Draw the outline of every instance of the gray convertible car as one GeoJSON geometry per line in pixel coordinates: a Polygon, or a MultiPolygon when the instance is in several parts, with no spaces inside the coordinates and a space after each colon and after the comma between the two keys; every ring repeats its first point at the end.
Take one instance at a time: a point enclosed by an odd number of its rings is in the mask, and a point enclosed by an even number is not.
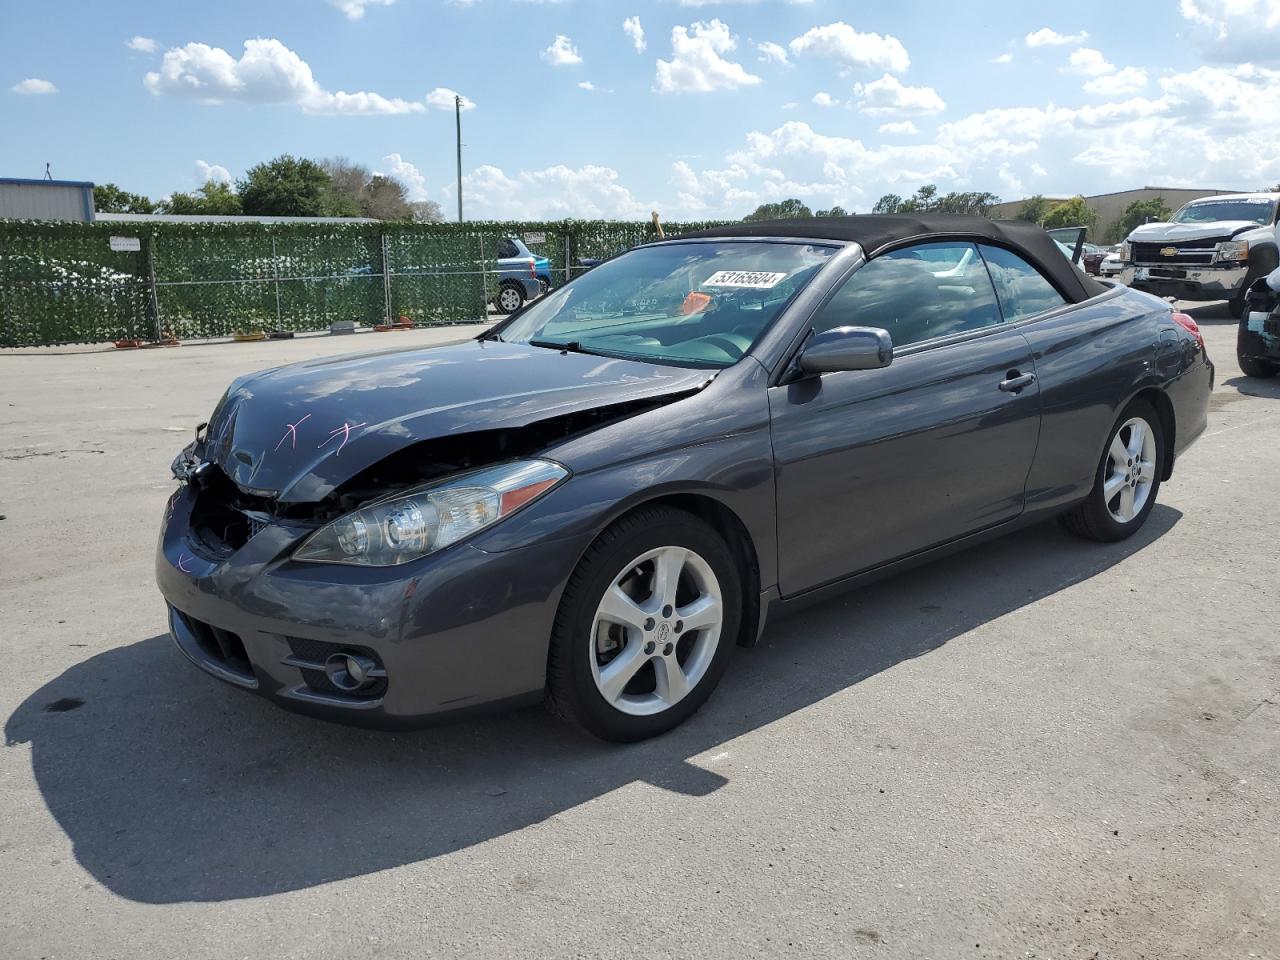
{"type": "Polygon", "coordinates": [[[167,505],[156,568],[176,646],[207,673],[287,707],[333,719],[395,726],[494,705],[540,701],[599,737],[627,742],[658,734],[688,718],[711,694],[737,645],[750,648],[775,613],[1052,516],[1088,539],[1118,541],[1141,528],[1182,451],[1204,430],[1214,372],[1195,322],[1156,297],[1086,277],[1037,226],[967,217],[859,216],[742,224],[636,248],[604,263],[466,344],[309,361],[249,375],[232,383],[204,429],[173,463],[179,486],[167,505]]]}

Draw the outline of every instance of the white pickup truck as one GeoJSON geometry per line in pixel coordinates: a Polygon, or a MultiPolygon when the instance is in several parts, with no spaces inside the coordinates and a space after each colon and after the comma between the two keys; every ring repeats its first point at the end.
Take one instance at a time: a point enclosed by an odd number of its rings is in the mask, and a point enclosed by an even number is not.
{"type": "Polygon", "coordinates": [[[1238,319],[1244,314],[1246,293],[1255,280],[1266,276],[1278,266],[1276,227],[1280,193],[1249,193],[1207,197],[1185,204],[1167,223],[1150,223],[1137,227],[1122,245],[1120,256],[1123,264],[1119,279],[1130,286],[1160,295],[1195,301],[1228,300],[1232,316],[1238,319]]]}

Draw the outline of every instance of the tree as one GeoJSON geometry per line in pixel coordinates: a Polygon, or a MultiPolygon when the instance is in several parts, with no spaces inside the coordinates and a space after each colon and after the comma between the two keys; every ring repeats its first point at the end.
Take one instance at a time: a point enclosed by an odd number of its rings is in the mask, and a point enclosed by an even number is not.
{"type": "Polygon", "coordinates": [[[1098,213],[1087,205],[1082,196],[1077,195],[1052,207],[1045,216],[1042,224],[1045,229],[1050,229],[1064,227],[1084,227],[1091,231],[1096,225],[1098,213]]]}
{"type": "Polygon", "coordinates": [[[1172,212],[1161,196],[1135,201],[1128,205],[1117,221],[1108,229],[1108,235],[1117,242],[1126,238],[1138,226],[1148,222],[1167,221],[1172,212]]]}
{"type": "Polygon", "coordinates": [[[873,213],[916,213],[927,212],[965,214],[986,216],[992,206],[1001,201],[997,195],[983,191],[951,192],[940,196],[935,184],[925,184],[918,188],[914,195],[905,199],[893,194],[883,195],[873,208],[873,213]]]}
{"type": "Polygon", "coordinates": [[[330,178],[330,191],[344,206],[348,206],[353,210],[360,210],[363,191],[373,177],[369,169],[344,157],[324,158],[318,164],[330,178]]]}
{"type": "Polygon", "coordinates": [[[94,185],[93,199],[96,212],[108,213],[137,213],[148,214],[156,212],[157,204],[145,196],[128,192],[113,183],[94,185]]]}
{"type": "Polygon", "coordinates": [[[412,211],[406,198],[406,187],[396,179],[381,175],[374,175],[361,193],[360,204],[361,213],[365,216],[381,220],[401,220],[411,218],[412,211]]]}
{"type": "Polygon", "coordinates": [[[1044,220],[1048,213],[1051,203],[1042,195],[1037,194],[1025,200],[1015,218],[1015,219],[1039,224],[1044,220]]]}
{"type": "Polygon", "coordinates": [[[228,183],[209,180],[195,194],[179,192],[173,194],[160,205],[164,213],[177,214],[237,215],[242,212],[241,200],[228,183]]]}
{"type": "Polygon", "coordinates": [[[877,214],[893,214],[899,212],[903,204],[903,198],[899,195],[890,193],[882,196],[872,208],[872,213],[877,214]]]}
{"type": "Polygon", "coordinates": [[[236,182],[244,214],[258,216],[353,216],[359,213],[346,198],[338,198],[332,191],[329,175],[313,161],[285,154],[267,163],[261,163],[248,170],[244,178],[236,182]]]}
{"type": "Polygon", "coordinates": [[[827,210],[820,210],[816,212],[815,216],[822,217],[842,217],[849,216],[848,212],[838,204],[827,210]]]}
{"type": "Polygon", "coordinates": [[[762,204],[752,213],[743,218],[748,222],[790,218],[807,218],[813,215],[809,207],[800,200],[795,198],[790,198],[780,202],[762,204]]]}
{"type": "Polygon", "coordinates": [[[964,214],[987,216],[992,206],[1001,201],[998,196],[989,192],[967,191],[969,192],[952,192],[934,201],[931,208],[933,212],[964,214]]]}
{"type": "Polygon", "coordinates": [[[421,223],[434,223],[443,221],[443,214],[440,206],[437,202],[428,200],[410,202],[411,217],[413,221],[421,223]]]}

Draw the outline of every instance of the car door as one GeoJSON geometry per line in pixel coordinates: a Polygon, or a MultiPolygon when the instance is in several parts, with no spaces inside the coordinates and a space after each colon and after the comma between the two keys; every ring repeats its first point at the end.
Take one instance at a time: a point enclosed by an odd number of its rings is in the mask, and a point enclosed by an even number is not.
{"type": "Polygon", "coordinates": [[[881,369],[832,373],[771,387],[769,400],[776,475],[780,591],[787,597],[1017,517],[1023,511],[1025,482],[1035,453],[1039,426],[1039,400],[1030,347],[1017,330],[1005,325],[987,270],[974,244],[954,241],[904,247],[873,259],[852,274],[812,319],[816,331],[849,324],[888,329],[896,345],[893,363],[881,369]]]}

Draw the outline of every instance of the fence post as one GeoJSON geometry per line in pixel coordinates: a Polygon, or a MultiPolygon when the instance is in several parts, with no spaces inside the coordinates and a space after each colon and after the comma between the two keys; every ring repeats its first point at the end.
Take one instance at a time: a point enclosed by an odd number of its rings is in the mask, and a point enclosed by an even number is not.
{"type": "Polygon", "coordinates": [[[154,248],[156,240],[156,236],[153,231],[147,239],[147,265],[150,302],[153,318],[153,326],[154,338],[157,342],[163,338],[163,334],[156,281],[154,259],[154,248]]]}
{"type": "Polygon", "coordinates": [[[486,297],[488,292],[484,240],[484,235],[480,234],[477,238],[480,250],[480,259],[481,289],[480,308],[482,312],[482,322],[487,322],[487,310],[486,297]]]}
{"type": "Polygon", "coordinates": [[[274,233],[272,236],[272,251],[273,271],[277,321],[276,326],[276,330],[282,330],[282,318],[280,294],[279,281],[279,264],[277,254],[276,239],[274,233]]]}
{"type": "Polygon", "coordinates": [[[379,227],[379,233],[381,241],[382,269],[382,274],[384,282],[384,323],[392,323],[391,291],[391,279],[389,267],[387,234],[386,236],[385,228],[379,227]]]}

